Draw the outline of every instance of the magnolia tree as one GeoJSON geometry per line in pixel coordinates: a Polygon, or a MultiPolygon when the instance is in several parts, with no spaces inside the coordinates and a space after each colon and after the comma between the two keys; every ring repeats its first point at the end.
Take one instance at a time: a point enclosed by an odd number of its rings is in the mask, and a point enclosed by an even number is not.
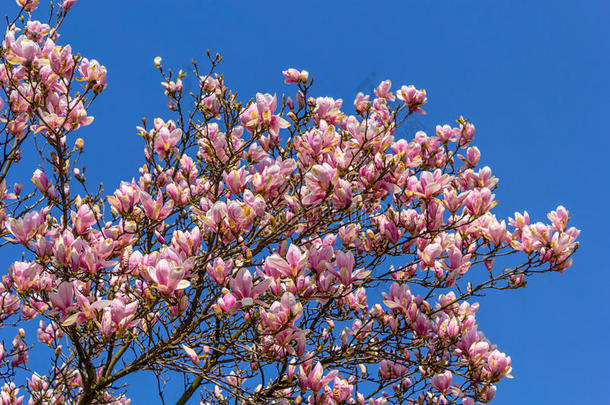
{"type": "Polygon", "coordinates": [[[8,26],[0,52],[1,184],[0,226],[6,255],[20,250],[0,283],[0,320],[6,340],[0,347],[1,404],[129,404],[127,382],[133,374],[148,374],[157,380],[160,400],[208,404],[471,404],[491,401],[500,380],[511,375],[511,359],[486,338],[476,323],[477,304],[472,299],[489,291],[521,288],[536,273],[562,272],[570,266],[579,230],[567,227],[568,211],[561,206],[548,214],[550,223],[531,223],[526,211],[504,221],[492,213],[497,182],[489,167],[478,167],[481,152],[472,144],[475,127],[462,117],[455,126],[438,126],[434,135],[418,131],[410,141],[393,136],[400,125],[426,103],[426,91],[405,85],[392,91],[390,81],[381,82],[372,95],[358,94],[346,113],[341,99],[313,96],[309,72],[290,69],[284,72],[285,82],[294,85],[294,98],[260,93],[243,105],[215,71],[221,58],[210,56],[209,69],[192,68],[197,91],[183,92],[184,71],[174,75],[155,59],[169,107],[167,116],[136,128],[145,145],[139,174],[109,193],[90,189],[79,161],[85,142],[76,135],[80,127],[91,124],[90,105],[106,88],[106,69],[95,60],[82,57],[59,39],[58,29],[75,0],[62,1],[45,24],[32,17],[39,0],[19,0],[20,13],[8,26]],[[31,185],[6,187],[16,163],[25,155],[37,161],[31,185]],[[181,392],[167,399],[166,383],[181,392]]]}

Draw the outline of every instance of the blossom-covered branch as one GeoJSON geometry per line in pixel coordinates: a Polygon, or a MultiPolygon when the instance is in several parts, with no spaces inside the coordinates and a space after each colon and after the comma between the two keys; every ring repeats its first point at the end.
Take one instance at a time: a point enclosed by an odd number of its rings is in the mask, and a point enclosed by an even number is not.
{"type": "Polygon", "coordinates": [[[1,184],[1,230],[6,244],[21,246],[24,255],[11,265],[0,286],[1,322],[5,332],[16,329],[12,345],[0,346],[0,370],[2,403],[21,404],[25,390],[31,403],[129,403],[125,376],[150,372],[161,382],[185,374],[187,382],[177,404],[199,397],[202,403],[437,404],[488,402],[494,397],[497,383],[511,373],[511,359],[486,338],[475,320],[478,304],[471,299],[490,290],[523,288],[531,275],[565,270],[571,265],[579,231],[568,226],[569,212],[560,206],[548,214],[549,223],[531,222],[527,211],[502,220],[493,213],[497,180],[489,167],[479,167],[480,151],[473,145],[475,126],[461,116],[454,125],[438,126],[432,135],[419,131],[410,139],[396,139],[396,129],[413,114],[423,114],[428,94],[412,85],[393,90],[390,80],[381,82],[372,94],[358,94],[352,106],[345,107],[341,99],[314,96],[309,72],[292,68],[283,72],[286,83],[294,86],[292,95],[258,94],[244,106],[216,70],[221,58],[209,56],[210,70],[174,73],[155,60],[169,108],[168,115],[136,128],[146,145],[137,177],[127,176],[112,193],[88,189],[84,170],[77,165],[86,143],[73,132],[93,121],[87,110],[106,87],[106,70],[98,61],[74,55],[69,44],[60,44],[58,30],[74,0],[62,1],[53,19],[44,24],[31,18],[38,1],[19,0],[20,17],[8,25],[0,55],[1,184]],[[32,174],[32,186],[5,186],[23,153],[39,156],[39,166],[32,174]],[[48,370],[32,369],[28,360],[32,349],[48,355],[48,370]],[[188,73],[200,83],[195,91],[185,95],[182,80],[188,73]],[[30,338],[25,329],[36,321],[37,338],[30,338]],[[512,255],[510,269],[501,263],[512,255]]]}

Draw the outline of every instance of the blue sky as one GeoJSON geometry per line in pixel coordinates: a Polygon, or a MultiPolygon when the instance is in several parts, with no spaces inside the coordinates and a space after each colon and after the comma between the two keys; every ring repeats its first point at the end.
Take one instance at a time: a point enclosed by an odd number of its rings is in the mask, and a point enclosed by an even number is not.
{"type": "MultiPolygon", "coordinates": [[[[602,1],[573,2],[509,1],[411,2],[400,1],[218,2],[187,0],[179,1],[79,1],[64,26],[62,39],[85,57],[97,59],[107,67],[109,87],[93,106],[94,124],[80,131],[89,152],[85,158],[89,178],[104,182],[109,193],[122,180],[136,176],[144,147],[134,128],[143,118],[168,117],[159,76],[151,61],[161,55],[165,67],[189,69],[191,59],[199,59],[205,67],[205,49],[220,53],[225,58],[219,69],[229,86],[247,100],[258,91],[282,94],[287,89],[280,71],[290,67],[308,70],[315,78],[314,94],[342,98],[350,106],[357,91],[387,78],[396,86],[413,84],[428,91],[427,114],[411,127],[432,132],[437,124],[453,123],[460,115],[470,118],[477,128],[475,143],[482,152],[482,160],[500,179],[496,214],[505,217],[526,209],[534,220],[545,220],[545,213],[561,204],[573,214],[572,224],[582,230],[579,249],[572,267],[564,275],[552,274],[533,279],[525,290],[497,293],[480,300],[479,325],[489,338],[512,357],[514,379],[501,382],[494,404],[542,404],[609,403],[604,389],[610,376],[607,366],[610,356],[607,336],[610,331],[607,299],[610,187],[607,157],[610,147],[604,116],[608,117],[610,82],[610,3],[602,1]]],[[[132,395],[135,405],[155,395],[142,380],[135,383],[142,390],[132,395]]],[[[2,5],[2,15],[16,11],[12,6],[2,5]]]]}

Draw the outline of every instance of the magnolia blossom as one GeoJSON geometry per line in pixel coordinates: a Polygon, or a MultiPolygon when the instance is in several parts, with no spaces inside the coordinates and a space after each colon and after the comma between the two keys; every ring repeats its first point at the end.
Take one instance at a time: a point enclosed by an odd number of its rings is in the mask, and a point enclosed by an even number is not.
{"type": "Polygon", "coordinates": [[[285,77],[285,83],[290,84],[297,83],[299,82],[306,83],[308,79],[309,75],[309,73],[305,70],[300,71],[296,69],[292,68],[282,72],[285,77]]]}
{"type": "Polygon", "coordinates": [[[8,229],[17,239],[21,244],[27,245],[29,242],[36,234],[45,230],[45,215],[44,211],[33,211],[18,219],[12,218],[8,219],[6,225],[8,229]]]}
{"type": "Polygon", "coordinates": [[[31,12],[35,11],[39,3],[39,0],[16,0],[17,5],[24,8],[25,11],[31,12]]]}
{"type": "Polygon", "coordinates": [[[106,68],[99,64],[98,60],[88,60],[87,58],[83,58],[80,63],[79,72],[82,77],[77,80],[86,81],[91,88],[96,92],[101,92],[106,86],[106,68]]]}
{"type": "Polygon", "coordinates": [[[271,135],[277,136],[281,128],[286,128],[290,125],[288,121],[277,115],[274,115],[277,105],[277,99],[275,95],[257,93],[256,98],[256,102],[253,104],[242,113],[240,117],[243,125],[249,130],[259,130],[264,126],[268,129],[271,135]]]}
{"type": "Polygon", "coordinates": [[[162,258],[154,267],[150,266],[148,269],[148,273],[157,288],[163,293],[170,294],[177,290],[182,290],[190,286],[190,282],[184,278],[185,274],[185,269],[172,262],[162,258]]]}
{"type": "Polygon", "coordinates": [[[442,392],[446,392],[450,386],[452,382],[453,374],[448,370],[442,373],[437,374],[433,377],[431,383],[432,387],[442,392]]]}
{"type": "Polygon", "coordinates": [[[181,137],[182,133],[180,129],[175,129],[170,132],[168,128],[164,126],[154,135],[154,149],[158,154],[160,159],[165,159],[169,151],[177,144],[181,137]]]}
{"type": "Polygon", "coordinates": [[[397,98],[405,103],[408,107],[410,112],[416,112],[422,114],[426,114],[420,107],[427,102],[426,93],[424,89],[418,90],[413,86],[402,86],[397,92],[397,98]]]}
{"type": "Polygon", "coordinates": [[[299,380],[302,388],[309,388],[314,392],[318,392],[328,385],[332,381],[334,380],[338,373],[338,370],[331,370],[325,377],[323,368],[320,362],[317,362],[315,366],[307,373],[302,365],[299,372],[299,380]]]}

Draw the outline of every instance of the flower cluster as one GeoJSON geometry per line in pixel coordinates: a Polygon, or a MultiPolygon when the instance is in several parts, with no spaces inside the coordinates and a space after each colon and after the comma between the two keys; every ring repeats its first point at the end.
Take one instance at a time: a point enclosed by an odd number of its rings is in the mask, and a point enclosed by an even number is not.
{"type": "MultiPolygon", "coordinates": [[[[182,71],[176,78],[163,70],[160,57],[155,59],[173,119],[158,118],[137,128],[146,145],[138,175],[107,194],[87,190],[84,174],[76,165],[85,145],[81,138],[71,141],[72,133],[93,120],[87,111],[92,101],[106,89],[106,70],[99,62],[74,56],[69,45],[57,45],[60,17],[55,26],[29,20],[23,29],[10,25],[0,52],[0,82],[6,98],[0,98],[0,113],[6,124],[0,135],[6,151],[0,162],[0,172],[5,174],[23,152],[24,139],[35,138],[41,165],[32,174],[33,186],[6,188],[6,174],[0,178],[0,229],[6,242],[21,248],[25,254],[12,264],[0,284],[0,325],[7,330],[19,326],[11,347],[0,346],[1,403],[20,404],[28,393],[30,403],[130,403],[121,389],[125,376],[148,369],[161,378],[176,372],[186,374],[191,381],[177,403],[183,404],[199,391],[205,403],[239,403],[382,404],[391,403],[436,404],[488,402],[495,396],[497,382],[511,374],[511,359],[488,340],[475,322],[478,305],[469,299],[488,290],[521,288],[534,273],[563,272],[571,265],[579,230],[568,226],[569,213],[562,205],[548,214],[549,223],[531,223],[527,211],[502,220],[493,213],[498,180],[489,167],[479,167],[481,152],[473,145],[475,126],[463,117],[454,125],[437,126],[435,133],[416,132],[410,140],[395,137],[399,124],[413,114],[423,114],[428,94],[411,85],[393,91],[390,80],[381,82],[372,95],[357,94],[352,114],[339,99],[312,96],[309,72],[292,68],[283,72],[286,83],[296,85],[295,100],[262,92],[244,106],[214,72],[219,59],[212,59],[211,73],[199,77],[199,94],[182,95],[182,71]],[[32,370],[29,363],[33,347],[48,350],[49,370],[32,370]],[[509,254],[522,259],[510,269],[495,264],[509,254]],[[36,344],[27,339],[25,324],[37,321],[36,344]]],[[[33,12],[38,1],[17,1],[26,12],[33,12]]],[[[69,11],[75,1],[63,1],[61,14],[69,11]]]]}

